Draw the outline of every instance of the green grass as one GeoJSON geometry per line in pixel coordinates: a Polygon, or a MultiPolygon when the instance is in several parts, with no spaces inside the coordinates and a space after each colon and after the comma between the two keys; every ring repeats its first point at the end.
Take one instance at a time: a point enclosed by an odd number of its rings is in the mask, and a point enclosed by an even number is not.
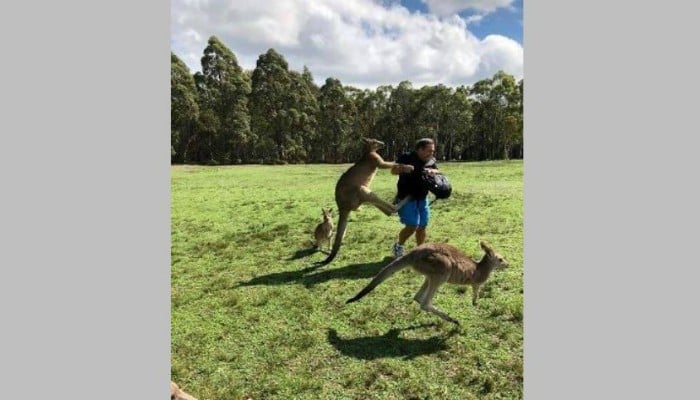
{"type": "MultiPolygon", "coordinates": [[[[433,303],[463,323],[459,328],[421,310],[412,299],[423,278],[407,268],[388,280],[359,302],[345,305],[388,261],[391,247],[401,227],[397,216],[387,217],[370,204],[351,215],[344,243],[332,264],[315,269],[314,264],[326,255],[309,251],[313,229],[321,220],[321,207],[332,207],[337,226],[334,192],[335,182],[350,165],[235,166],[227,167],[172,166],[171,173],[172,188],[171,307],[171,372],[173,380],[201,400],[266,399],[520,399],[523,391],[523,161],[439,164],[453,184],[453,197],[433,203],[428,242],[449,242],[478,259],[483,255],[477,241],[484,238],[511,263],[508,269],[496,272],[483,287],[478,306],[471,307],[471,287],[443,285],[433,303]]],[[[380,169],[372,186],[379,196],[389,201],[395,191],[396,177],[380,169]]],[[[416,245],[411,237],[407,249],[416,245]]]]}

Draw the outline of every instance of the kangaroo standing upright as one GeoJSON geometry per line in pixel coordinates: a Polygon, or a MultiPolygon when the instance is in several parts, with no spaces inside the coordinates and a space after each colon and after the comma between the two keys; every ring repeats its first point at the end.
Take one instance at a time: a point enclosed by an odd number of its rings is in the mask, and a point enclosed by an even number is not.
{"type": "Polygon", "coordinates": [[[331,211],[322,208],[322,213],[323,221],[316,226],[314,234],[314,247],[322,251],[323,251],[323,244],[327,242],[329,250],[331,245],[331,240],[333,233],[333,225],[331,211]]]}
{"type": "Polygon", "coordinates": [[[445,283],[471,285],[473,289],[472,304],[476,305],[480,287],[486,281],[493,270],[503,268],[508,265],[505,259],[497,253],[485,242],[481,240],[480,245],[485,252],[485,256],[479,262],[475,262],[461,251],[453,246],[446,244],[429,243],[418,246],[408,253],[390,263],[380,271],[372,281],[354,297],[350,299],[345,303],[355,302],[370,292],[378,285],[395,273],[409,266],[425,276],[425,281],[413,299],[421,305],[421,309],[435,314],[445,320],[460,325],[458,321],[432,305],[432,300],[438,288],[445,283]]]}
{"type": "Polygon", "coordinates": [[[404,204],[400,203],[395,206],[381,199],[371,191],[370,186],[378,168],[387,169],[392,168],[396,163],[385,161],[376,151],[384,147],[384,143],[378,140],[369,138],[361,138],[364,145],[363,157],[339,177],[335,190],[335,198],[339,215],[337,231],[331,252],[325,260],[320,263],[324,265],[330,263],[338,253],[345,233],[350,212],[356,210],[365,202],[373,204],[388,216],[397,211],[404,204]]]}

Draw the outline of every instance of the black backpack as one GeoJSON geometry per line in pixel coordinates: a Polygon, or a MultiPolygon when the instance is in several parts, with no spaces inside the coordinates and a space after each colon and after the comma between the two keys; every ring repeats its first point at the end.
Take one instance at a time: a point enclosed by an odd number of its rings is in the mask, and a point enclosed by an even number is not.
{"type": "Polygon", "coordinates": [[[435,195],[435,199],[446,199],[450,197],[452,190],[452,188],[448,178],[442,174],[430,174],[424,173],[422,176],[422,180],[425,188],[429,191],[435,195]]]}

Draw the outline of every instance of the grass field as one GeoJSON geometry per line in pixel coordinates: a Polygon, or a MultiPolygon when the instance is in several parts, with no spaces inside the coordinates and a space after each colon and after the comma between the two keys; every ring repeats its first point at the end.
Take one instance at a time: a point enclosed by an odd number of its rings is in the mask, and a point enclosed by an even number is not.
{"type": "MultiPolygon", "coordinates": [[[[509,261],[510,268],[495,272],[484,285],[478,306],[471,307],[471,288],[445,284],[436,295],[434,304],[462,322],[460,328],[420,309],[412,299],[423,278],[409,269],[397,273],[359,302],[345,305],[389,260],[391,247],[401,227],[397,216],[387,217],[370,204],[351,214],[347,232],[338,256],[331,264],[318,268],[313,264],[326,256],[309,249],[314,227],[321,221],[321,207],[333,207],[335,225],[338,218],[333,196],[336,180],[350,165],[231,166],[225,167],[173,166],[171,170],[172,193],[171,216],[171,378],[200,400],[269,399],[520,399],[523,392],[523,161],[438,164],[453,183],[453,197],[433,203],[428,242],[450,242],[478,260],[484,255],[477,242],[483,238],[509,261]]],[[[380,169],[371,188],[387,201],[395,194],[396,177],[380,169]]],[[[412,237],[406,249],[416,246],[412,237]]]]}

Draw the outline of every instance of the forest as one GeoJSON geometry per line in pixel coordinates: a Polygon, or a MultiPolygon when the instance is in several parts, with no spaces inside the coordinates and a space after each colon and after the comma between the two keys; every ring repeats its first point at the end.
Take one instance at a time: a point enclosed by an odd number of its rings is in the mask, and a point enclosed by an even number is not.
{"type": "Polygon", "coordinates": [[[216,37],[211,36],[201,58],[201,72],[192,73],[184,62],[171,51],[171,163],[212,165],[259,164],[347,163],[356,161],[361,154],[360,137],[373,137],[387,144],[381,153],[386,160],[394,160],[398,154],[412,150],[416,139],[428,137],[437,142],[436,158],[445,161],[475,161],[523,158],[523,82],[502,71],[489,78],[467,85],[448,87],[441,84],[414,88],[410,81],[402,81],[397,86],[385,85],[372,89],[361,89],[346,85],[334,77],[328,77],[322,87],[317,85],[310,70],[305,65],[302,72],[291,70],[283,55],[272,49],[259,56],[254,70],[244,70],[238,63],[237,56],[216,37]]]}

